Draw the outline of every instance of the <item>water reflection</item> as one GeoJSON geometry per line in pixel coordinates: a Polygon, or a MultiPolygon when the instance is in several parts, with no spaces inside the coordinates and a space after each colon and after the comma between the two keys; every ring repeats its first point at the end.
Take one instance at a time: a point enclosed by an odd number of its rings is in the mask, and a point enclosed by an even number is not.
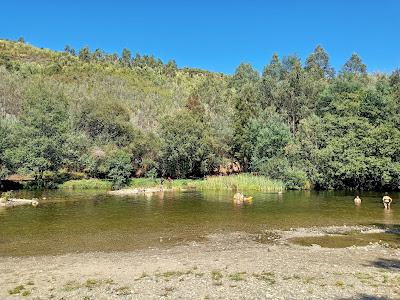
{"type": "Polygon", "coordinates": [[[394,218],[393,214],[393,210],[391,208],[387,209],[384,208],[383,211],[383,217],[384,221],[383,223],[387,225],[389,225],[393,224],[394,218]]]}

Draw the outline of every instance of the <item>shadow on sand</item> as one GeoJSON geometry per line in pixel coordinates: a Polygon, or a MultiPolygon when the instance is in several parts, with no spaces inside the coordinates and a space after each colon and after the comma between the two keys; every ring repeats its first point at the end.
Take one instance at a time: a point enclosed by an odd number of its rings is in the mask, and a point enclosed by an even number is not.
{"type": "Polygon", "coordinates": [[[390,298],[384,296],[380,297],[364,294],[359,294],[355,296],[350,298],[338,298],[338,300],[390,300],[390,298]]]}
{"type": "Polygon", "coordinates": [[[399,271],[400,269],[400,260],[398,259],[391,259],[379,258],[381,259],[376,260],[371,263],[372,265],[378,268],[387,269],[385,270],[399,271]]]}

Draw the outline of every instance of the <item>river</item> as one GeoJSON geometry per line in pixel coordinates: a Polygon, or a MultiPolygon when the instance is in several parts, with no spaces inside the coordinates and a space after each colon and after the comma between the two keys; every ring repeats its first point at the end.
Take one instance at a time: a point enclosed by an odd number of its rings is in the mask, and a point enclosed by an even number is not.
{"type": "Polygon", "coordinates": [[[339,191],[287,191],[282,194],[257,192],[249,193],[255,198],[251,204],[238,206],[232,202],[233,193],[208,191],[172,192],[126,197],[108,195],[106,192],[52,190],[50,191],[19,191],[16,196],[26,198],[38,197],[41,204],[35,208],[30,206],[0,209],[0,256],[52,255],[77,252],[111,251],[126,251],[151,247],[163,247],[178,244],[200,241],[208,234],[217,232],[238,231],[257,233],[272,229],[287,230],[291,228],[338,225],[374,225],[381,227],[398,228],[400,223],[399,193],[390,195],[395,199],[390,211],[384,210],[381,202],[382,192],[370,192],[361,194],[363,201],[359,208],[353,204],[354,193],[339,191]]]}

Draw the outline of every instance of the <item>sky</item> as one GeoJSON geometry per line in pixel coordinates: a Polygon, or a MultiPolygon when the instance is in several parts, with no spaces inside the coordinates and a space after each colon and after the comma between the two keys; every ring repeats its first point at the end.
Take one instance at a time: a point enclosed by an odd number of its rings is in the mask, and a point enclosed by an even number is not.
{"type": "Polygon", "coordinates": [[[324,0],[236,1],[214,0],[124,1],[120,0],[106,1],[74,1],[39,0],[31,1],[1,1],[0,38],[15,40],[22,36],[26,42],[35,46],[62,51],[67,44],[78,50],[87,44],[92,51],[98,48],[111,53],[116,52],[120,54],[123,48],[128,48],[134,53],[149,54],[166,61],[174,59],[180,67],[194,67],[231,74],[241,62],[251,63],[259,72],[268,63],[273,53],[283,56],[295,54],[304,60],[319,43],[329,53],[333,67],[338,71],[354,51],[359,54],[367,66],[368,72],[390,72],[400,66],[400,0],[324,0]]]}

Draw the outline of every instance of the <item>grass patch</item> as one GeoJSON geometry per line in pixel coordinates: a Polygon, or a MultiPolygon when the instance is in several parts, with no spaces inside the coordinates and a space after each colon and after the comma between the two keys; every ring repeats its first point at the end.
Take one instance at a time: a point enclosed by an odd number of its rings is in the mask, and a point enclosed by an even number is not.
{"type": "Polygon", "coordinates": [[[22,292],[22,296],[26,297],[31,295],[31,291],[27,290],[25,290],[22,292]]]}
{"type": "Polygon", "coordinates": [[[210,176],[203,180],[196,181],[195,184],[196,188],[200,189],[209,190],[249,190],[270,192],[271,191],[281,191],[285,189],[285,186],[282,181],[276,180],[272,180],[264,176],[257,176],[249,174],[238,174],[240,175],[222,176],[210,176]]]}
{"type": "Polygon", "coordinates": [[[76,281],[69,281],[63,286],[63,290],[68,292],[76,290],[80,288],[82,286],[76,281]]]}
{"type": "Polygon", "coordinates": [[[177,277],[187,274],[189,274],[190,272],[189,270],[189,273],[188,272],[174,271],[168,271],[163,273],[160,275],[166,278],[178,276],[177,277]]]}
{"type": "Polygon", "coordinates": [[[306,277],[303,279],[303,283],[308,284],[312,283],[313,280],[315,280],[315,277],[306,277]]]}
{"type": "MultiPolygon", "coordinates": [[[[199,183],[200,182],[204,180],[198,179],[199,180],[187,179],[175,179],[170,182],[168,180],[164,180],[163,186],[167,189],[173,189],[177,190],[186,189],[195,189],[199,183]]],[[[130,179],[128,186],[130,188],[149,188],[160,187],[161,185],[161,179],[159,178],[132,178],[134,179],[130,179]]]]}
{"type": "Polygon", "coordinates": [[[114,280],[110,278],[103,281],[105,282],[103,283],[108,284],[114,284],[114,280]]]}
{"type": "Polygon", "coordinates": [[[232,274],[229,275],[229,279],[233,281],[244,281],[245,279],[246,272],[240,272],[232,274]]]}
{"type": "MultiPolygon", "coordinates": [[[[209,176],[205,179],[199,179],[195,180],[191,179],[176,179],[171,182],[165,180],[163,185],[165,188],[178,190],[187,189],[210,190],[220,191],[221,190],[247,190],[271,192],[283,191],[285,188],[284,182],[277,180],[272,180],[264,176],[257,176],[249,174],[237,174],[239,175],[223,176],[209,176]]],[[[129,187],[134,188],[141,188],[160,187],[160,179],[156,178],[155,179],[149,178],[135,178],[130,180],[129,187]]]]}
{"type": "Polygon", "coordinates": [[[339,280],[340,281],[336,281],[335,286],[340,287],[344,287],[345,285],[345,283],[344,282],[339,280]]]}
{"type": "Polygon", "coordinates": [[[289,275],[283,277],[283,280],[287,280],[296,279],[298,280],[302,278],[300,276],[296,274],[296,275],[291,276],[289,275]]]}
{"type": "Polygon", "coordinates": [[[130,288],[126,286],[121,287],[117,288],[114,290],[117,295],[124,295],[124,296],[132,294],[131,293],[130,288]]]}
{"type": "Polygon", "coordinates": [[[388,283],[389,281],[389,276],[386,274],[383,275],[383,279],[382,283],[388,283]]]}
{"type": "Polygon", "coordinates": [[[136,281],[140,280],[144,278],[149,277],[149,275],[145,272],[143,272],[140,277],[133,279],[136,281]]]}
{"type": "Polygon", "coordinates": [[[18,285],[20,286],[17,286],[12,289],[8,290],[8,292],[10,295],[14,295],[19,294],[25,290],[25,287],[22,285],[18,285]]]}
{"type": "Polygon", "coordinates": [[[88,279],[85,283],[85,287],[89,288],[93,288],[101,285],[102,283],[102,281],[100,280],[92,279],[88,279]]]}
{"type": "Polygon", "coordinates": [[[266,272],[264,271],[260,274],[253,274],[254,277],[259,280],[264,281],[270,284],[275,284],[276,282],[275,278],[275,274],[272,272],[266,272]]]}
{"type": "Polygon", "coordinates": [[[89,189],[96,190],[111,190],[112,186],[112,183],[106,180],[96,179],[82,179],[80,180],[71,180],[67,181],[60,185],[59,184],[59,188],[65,189],[84,190],[84,189],[91,190],[89,189]]]}
{"type": "Polygon", "coordinates": [[[211,272],[211,276],[212,280],[216,281],[220,281],[223,277],[223,276],[221,272],[217,270],[215,270],[211,272]]]}
{"type": "Polygon", "coordinates": [[[358,272],[353,275],[361,282],[364,283],[371,283],[369,282],[375,278],[372,275],[365,273],[358,272]]]}

